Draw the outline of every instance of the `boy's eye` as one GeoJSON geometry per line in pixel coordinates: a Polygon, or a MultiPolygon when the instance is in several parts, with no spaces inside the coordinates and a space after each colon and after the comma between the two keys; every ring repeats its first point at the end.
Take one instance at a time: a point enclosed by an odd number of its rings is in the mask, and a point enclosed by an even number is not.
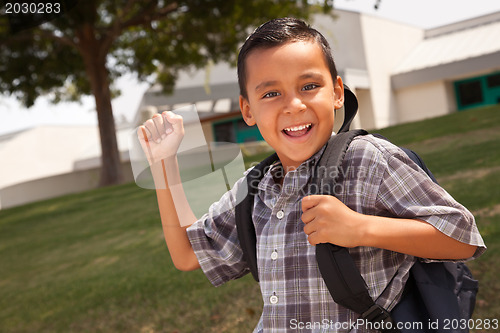
{"type": "Polygon", "coordinates": [[[276,97],[280,95],[278,92],[272,91],[273,92],[269,92],[263,95],[263,98],[267,98],[276,97]]]}
{"type": "Polygon", "coordinates": [[[319,87],[319,85],[313,83],[305,85],[302,89],[303,91],[312,90],[318,87],[319,87]]]}

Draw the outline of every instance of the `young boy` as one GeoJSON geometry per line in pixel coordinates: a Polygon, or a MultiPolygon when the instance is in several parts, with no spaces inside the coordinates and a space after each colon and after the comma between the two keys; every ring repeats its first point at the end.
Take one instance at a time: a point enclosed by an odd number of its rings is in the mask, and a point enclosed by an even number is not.
{"type": "MultiPolygon", "coordinates": [[[[311,180],[311,171],[332,134],[335,110],[343,107],[344,91],[342,79],[338,76],[328,43],[320,33],[299,20],[284,18],[267,22],[252,33],[241,48],[238,61],[241,112],[246,124],[257,125],[263,137],[277,153],[279,159],[259,183],[253,211],[253,219],[257,236],[257,255],[260,285],[263,299],[263,313],[254,332],[283,332],[318,323],[342,323],[355,322],[359,315],[334,303],[321,277],[315,257],[315,244],[330,242],[348,248],[368,286],[370,294],[379,305],[390,311],[400,300],[411,267],[418,257],[430,260],[465,260],[479,256],[486,249],[472,215],[416,166],[398,147],[369,135],[356,137],[348,148],[337,185],[345,190],[337,197],[324,195],[308,195],[307,190],[311,180]]],[[[164,189],[165,176],[170,184],[179,183],[175,153],[183,135],[182,118],[168,112],[147,121],[139,132],[158,188],[157,195],[166,241],[175,266],[182,270],[192,270],[201,267],[210,281],[216,286],[249,273],[238,241],[234,212],[238,188],[247,185],[243,176],[199,221],[193,216],[179,186],[164,189]]],[[[343,331],[332,325],[320,331],[343,331]]],[[[353,331],[364,332],[365,328],[355,326],[353,331]]]]}

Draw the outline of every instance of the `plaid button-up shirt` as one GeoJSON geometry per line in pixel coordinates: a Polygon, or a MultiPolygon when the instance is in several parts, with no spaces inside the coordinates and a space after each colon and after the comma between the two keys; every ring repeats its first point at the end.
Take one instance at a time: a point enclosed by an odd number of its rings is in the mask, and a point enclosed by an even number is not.
{"type": "MultiPolygon", "coordinates": [[[[315,247],[308,243],[301,219],[301,199],[309,193],[312,170],[320,155],[321,150],[297,169],[286,174],[281,185],[272,177],[282,169],[279,163],[275,164],[259,183],[259,191],[254,203],[253,218],[257,236],[257,255],[260,285],[263,299],[263,313],[254,332],[282,332],[295,331],[318,332],[372,332],[357,321],[359,315],[333,302],[319,271],[315,256],[315,247]]],[[[471,213],[453,199],[448,193],[435,183],[397,147],[383,140],[368,135],[355,138],[348,148],[335,190],[336,196],[351,209],[363,214],[407,218],[416,218],[426,221],[447,235],[465,243],[480,246],[473,257],[479,256],[486,249],[471,213]]],[[[241,277],[250,271],[243,260],[235,225],[234,209],[238,187],[247,185],[243,177],[216,203],[211,206],[208,213],[188,229],[188,235],[201,267],[211,283],[217,286],[229,280],[241,277]]],[[[349,250],[368,287],[370,294],[377,303],[390,311],[400,299],[411,267],[416,259],[412,256],[376,248],[358,247],[349,250]]]]}

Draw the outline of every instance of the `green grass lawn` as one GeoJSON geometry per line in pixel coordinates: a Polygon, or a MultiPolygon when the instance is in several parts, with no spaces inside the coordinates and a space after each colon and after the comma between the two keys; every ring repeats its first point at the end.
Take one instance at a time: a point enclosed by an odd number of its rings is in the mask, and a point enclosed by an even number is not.
{"type": "MultiPolygon", "coordinates": [[[[178,272],[172,265],[163,238],[154,191],[138,188],[134,183],[121,186],[109,187],[0,211],[0,332],[250,332],[258,320],[261,304],[258,286],[249,276],[219,288],[213,288],[201,272],[178,272]]],[[[413,149],[421,155],[445,189],[473,212],[489,249],[485,255],[469,265],[480,282],[475,318],[500,318],[500,284],[497,271],[500,267],[500,107],[492,107],[457,113],[436,119],[398,126],[378,131],[396,143],[413,149]]]]}

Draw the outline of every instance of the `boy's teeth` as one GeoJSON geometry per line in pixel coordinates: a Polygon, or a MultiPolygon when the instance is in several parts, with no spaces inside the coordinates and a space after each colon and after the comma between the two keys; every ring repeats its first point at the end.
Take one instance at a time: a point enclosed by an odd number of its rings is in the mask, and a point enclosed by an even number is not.
{"type": "Polygon", "coordinates": [[[304,125],[296,126],[283,129],[286,131],[298,131],[303,130],[310,127],[312,125],[310,124],[306,124],[308,125],[304,125]]]}

